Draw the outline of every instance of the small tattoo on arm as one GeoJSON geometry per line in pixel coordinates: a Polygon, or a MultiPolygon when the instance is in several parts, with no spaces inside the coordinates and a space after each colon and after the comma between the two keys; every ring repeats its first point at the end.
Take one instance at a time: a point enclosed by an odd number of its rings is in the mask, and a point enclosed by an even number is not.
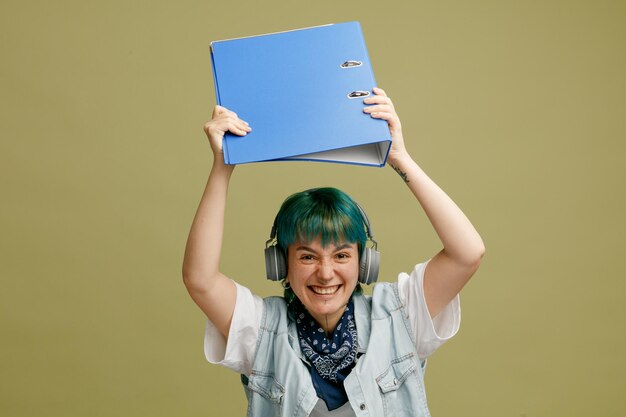
{"type": "Polygon", "coordinates": [[[403,180],[407,183],[409,182],[409,180],[406,173],[404,172],[399,168],[393,165],[391,165],[394,170],[398,173],[403,180]]]}

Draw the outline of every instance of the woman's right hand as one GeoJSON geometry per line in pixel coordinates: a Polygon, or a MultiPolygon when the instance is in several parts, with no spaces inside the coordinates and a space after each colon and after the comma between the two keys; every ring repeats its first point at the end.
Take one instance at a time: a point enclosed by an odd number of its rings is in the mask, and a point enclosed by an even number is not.
{"type": "Polygon", "coordinates": [[[212,151],[217,162],[218,158],[223,164],[223,139],[224,135],[227,131],[240,136],[244,136],[252,130],[247,123],[239,118],[236,113],[222,106],[216,105],[213,110],[212,119],[208,122],[204,124],[203,128],[209,140],[212,151]]]}

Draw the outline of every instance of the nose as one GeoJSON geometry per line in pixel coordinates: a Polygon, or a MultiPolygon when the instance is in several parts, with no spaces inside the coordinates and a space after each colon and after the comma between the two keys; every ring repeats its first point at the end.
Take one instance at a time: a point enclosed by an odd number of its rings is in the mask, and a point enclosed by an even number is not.
{"type": "Polygon", "coordinates": [[[318,270],[318,274],[319,278],[327,280],[332,279],[334,275],[334,271],[332,262],[329,260],[322,260],[320,263],[318,270]]]}

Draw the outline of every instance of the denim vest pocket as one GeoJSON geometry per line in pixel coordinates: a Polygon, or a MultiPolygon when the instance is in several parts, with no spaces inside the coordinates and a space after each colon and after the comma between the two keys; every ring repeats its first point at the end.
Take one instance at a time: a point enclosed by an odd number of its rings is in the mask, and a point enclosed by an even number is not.
{"type": "Polygon", "coordinates": [[[272,374],[261,373],[252,371],[253,372],[248,379],[247,384],[247,388],[254,393],[258,394],[265,399],[280,406],[285,392],[285,387],[278,383],[272,374]]]}
{"type": "Polygon", "coordinates": [[[380,393],[384,411],[383,415],[387,417],[409,416],[430,417],[425,400],[425,394],[422,387],[421,376],[417,359],[415,353],[411,353],[392,360],[387,369],[377,376],[376,380],[380,393]]]}
{"type": "Polygon", "coordinates": [[[417,365],[414,359],[414,355],[412,353],[403,357],[393,360],[388,368],[375,379],[382,393],[385,394],[399,389],[407,378],[416,370],[417,365]]]}

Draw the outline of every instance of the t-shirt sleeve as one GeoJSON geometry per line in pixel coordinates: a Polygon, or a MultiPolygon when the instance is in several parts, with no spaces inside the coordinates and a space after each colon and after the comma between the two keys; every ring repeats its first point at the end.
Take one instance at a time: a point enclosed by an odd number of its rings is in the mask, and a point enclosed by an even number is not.
{"type": "Polygon", "coordinates": [[[249,375],[252,369],[257,339],[259,332],[263,311],[263,300],[254,294],[247,288],[235,283],[237,290],[236,302],[227,341],[210,320],[207,320],[204,339],[204,350],[206,359],[211,363],[220,365],[244,375],[249,375]]]}
{"type": "Polygon", "coordinates": [[[398,287],[400,298],[404,302],[409,323],[415,337],[418,356],[423,359],[429,356],[448,340],[454,336],[459,330],[461,317],[460,298],[459,294],[436,316],[431,319],[427,306],[423,290],[424,274],[428,262],[417,264],[410,274],[401,273],[398,278],[398,287]]]}

